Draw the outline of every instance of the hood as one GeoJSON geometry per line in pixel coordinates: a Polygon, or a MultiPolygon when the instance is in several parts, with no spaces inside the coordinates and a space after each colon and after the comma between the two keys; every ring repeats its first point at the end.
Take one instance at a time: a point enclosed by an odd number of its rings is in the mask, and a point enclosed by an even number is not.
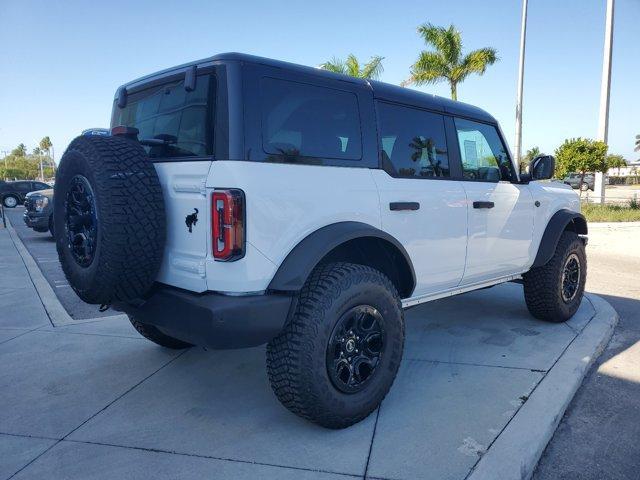
{"type": "Polygon", "coordinates": [[[45,196],[49,198],[50,199],[54,198],[53,197],[54,190],[51,188],[52,189],[48,189],[30,192],[25,196],[28,198],[39,195],[45,196]]]}

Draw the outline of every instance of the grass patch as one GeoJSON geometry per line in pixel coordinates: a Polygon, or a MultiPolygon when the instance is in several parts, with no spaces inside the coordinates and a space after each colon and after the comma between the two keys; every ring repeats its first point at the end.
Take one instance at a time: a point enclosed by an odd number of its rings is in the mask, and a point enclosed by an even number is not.
{"type": "Polygon", "coordinates": [[[582,206],[582,211],[588,222],[621,222],[640,221],[640,207],[637,203],[633,206],[613,205],[605,205],[584,203],[582,206]]]}

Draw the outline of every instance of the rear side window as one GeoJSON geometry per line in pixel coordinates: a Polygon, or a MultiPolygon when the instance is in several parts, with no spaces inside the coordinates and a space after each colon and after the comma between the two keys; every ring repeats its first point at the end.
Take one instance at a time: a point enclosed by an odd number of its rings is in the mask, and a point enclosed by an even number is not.
{"type": "Polygon", "coordinates": [[[463,167],[463,178],[470,180],[477,180],[495,182],[502,181],[512,181],[515,177],[514,169],[503,143],[495,127],[490,125],[464,119],[456,118],[455,122],[463,167]]]}
{"type": "Polygon", "coordinates": [[[114,105],[112,126],[122,125],[137,128],[139,132],[138,139],[147,141],[152,145],[143,145],[151,158],[161,158],[203,156],[212,155],[213,129],[212,125],[215,78],[209,75],[201,75],[197,77],[196,86],[193,91],[185,91],[183,79],[130,94],[123,110],[114,105]]]}
{"type": "Polygon", "coordinates": [[[450,173],[444,123],[444,119],[441,115],[413,108],[381,102],[377,102],[377,107],[379,123],[381,150],[383,168],[392,175],[397,177],[420,178],[449,177],[450,173]]]}
{"type": "Polygon", "coordinates": [[[362,144],[357,96],[350,92],[272,78],[264,77],[261,81],[262,115],[262,146],[270,161],[278,161],[308,163],[310,158],[348,160],[360,160],[362,156],[362,144]]]}

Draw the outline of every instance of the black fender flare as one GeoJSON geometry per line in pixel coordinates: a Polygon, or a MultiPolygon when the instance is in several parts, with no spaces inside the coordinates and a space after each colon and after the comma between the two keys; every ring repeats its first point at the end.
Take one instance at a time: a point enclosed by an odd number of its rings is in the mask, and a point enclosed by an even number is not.
{"type": "Polygon", "coordinates": [[[571,224],[573,229],[576,233],[586,235],[588,231],[586,219],[582,214],[566,209],[561,209],[552,216],[547,224],[539,246],[537,254],[532,267],[539,267],[546,264],[553,256],[561,235],[566,228],[571,224]]]}
{"type": "Polygon", "coordinates": [[[269,290],[282,291],[300,291],[312,271],[327,254],[345,242],[360,238],[376,238],[388,242],[398,250],[406,262],[411,274],[411,293],[415,287],[416,281],[414,268],[408,253],[400,242],[389,234],[366,223],[351,221],[346,221],[328,225],[313,232],[298,243],[289,253],[279,267],[269,285],[269,290]]]}

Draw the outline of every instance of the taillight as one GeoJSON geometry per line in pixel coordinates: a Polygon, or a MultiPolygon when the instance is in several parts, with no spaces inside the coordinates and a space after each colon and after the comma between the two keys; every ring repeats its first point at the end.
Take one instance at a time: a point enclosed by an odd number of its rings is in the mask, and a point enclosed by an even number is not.
{"type": "Polygon", "coordinates": [[[238,189],[222,189],[213,191],[212,198],[212,249],[214,259],[218,261],[232,261],[237,260],[243,257],[245,253],[245,204],[244,193],[238,189]]]}

